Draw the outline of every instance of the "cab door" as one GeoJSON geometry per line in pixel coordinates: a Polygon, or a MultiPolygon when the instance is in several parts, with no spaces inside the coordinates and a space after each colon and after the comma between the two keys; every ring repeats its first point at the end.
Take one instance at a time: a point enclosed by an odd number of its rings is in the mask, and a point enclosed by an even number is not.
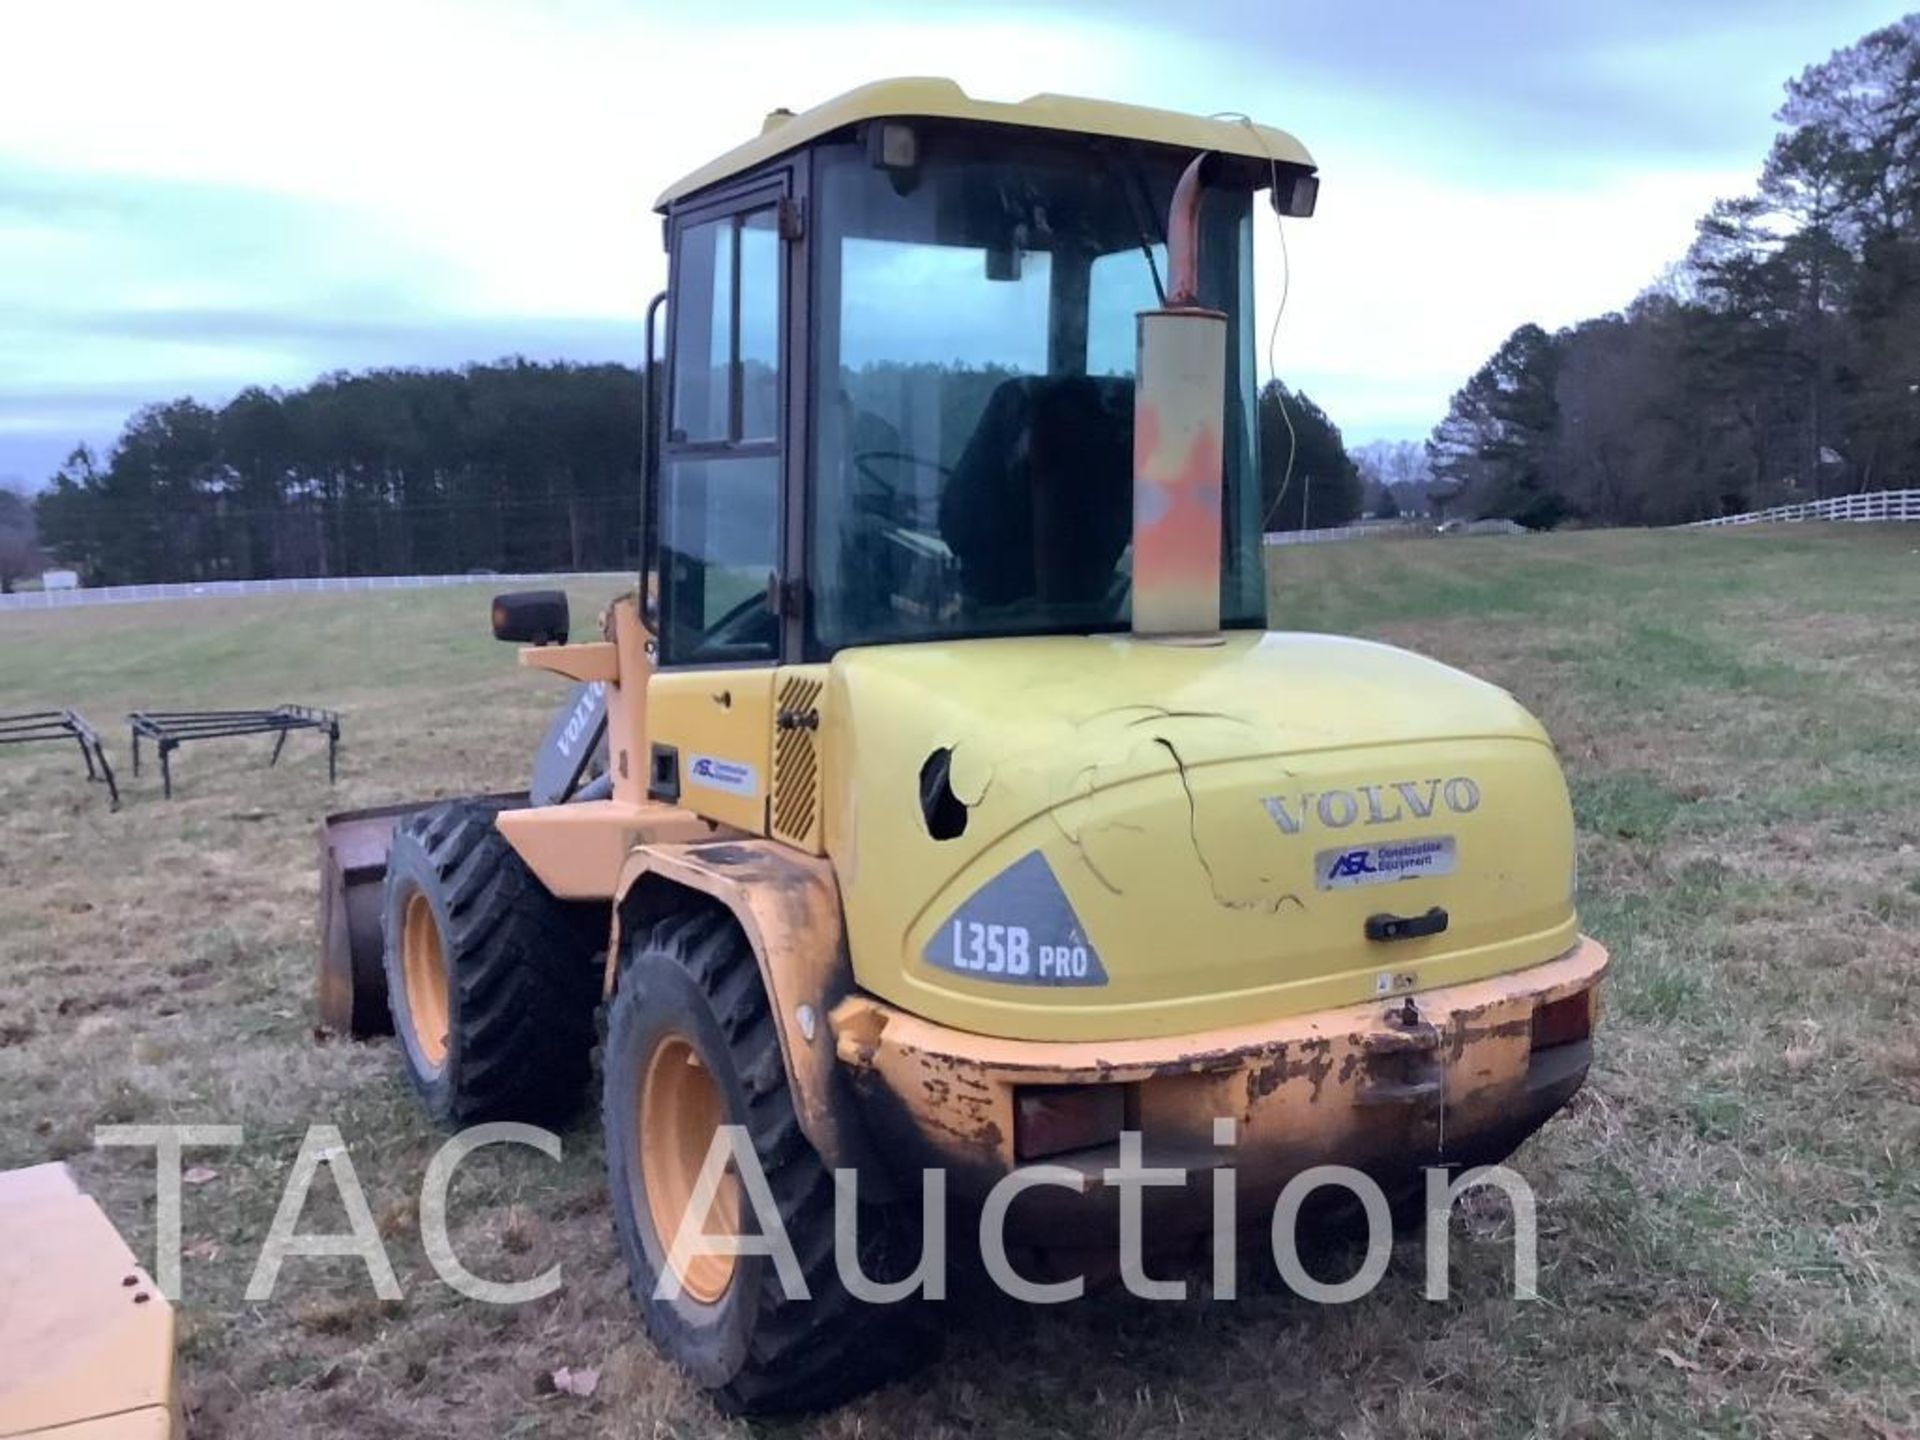
{"type": "Polygon", "coordinates": [[[784,172],[737,188],[718,200],[676,211],[670,220],[670,370],[652,530],[658,550],[658,665],[648,687],[649,796],[758,834],[766,831],[774,674],[782,652],[781,584],[786,525],[789,246],[781,237],[790,183],[784,172]]]}

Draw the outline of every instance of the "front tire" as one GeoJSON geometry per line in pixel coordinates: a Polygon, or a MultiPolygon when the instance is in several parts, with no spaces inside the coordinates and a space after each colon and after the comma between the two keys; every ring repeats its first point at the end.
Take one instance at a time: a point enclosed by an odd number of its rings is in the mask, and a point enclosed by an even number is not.
{"type": "Polygon", "coordinates": [[[500,1119],[558,1125],[576,1112],[589,1074],[601,970],[592,961],[603,945],[604,907],[562,902],[549,893],[495,827],[496,809],[475,801],[452,801],[410,816],[397,828],[388,858],[384,913],[385,967],[389,1004],[408,1072],[426,1111],[440,1124],[457,1128],[500,1119]]]}
{"type": "MultiPolygon", "coordinates": [[[[669,917],[630,943],[607,1019],[602,1104],[609,1186],[616,1234],[646,1328],[657,1345],[732,1414],[817,1410],[840,1402],[921,1364],[933,1348],[917,1297],[882,1306],[859,1302],[840,1281],[834,1258],[834,1179],[798,1125],[779,1044],[754,957],[729,915],[708,908],[669,917]],[[787,1295],[772,1255],[692,1256],[680,1271],[677,1296],[657,1293],[701,1163],[720,1124],[742,1125],[806,1283],[806,1297],[787,1295]]],[[[901,1277],[919,1254],[898,1207],[861,1206],[859,1224],[861,1271],[877,1281],[901,1277]]],[[[731,1166],[703,1226],[706,1233],[759,1234],[747,1188],[731,1166]]]]}

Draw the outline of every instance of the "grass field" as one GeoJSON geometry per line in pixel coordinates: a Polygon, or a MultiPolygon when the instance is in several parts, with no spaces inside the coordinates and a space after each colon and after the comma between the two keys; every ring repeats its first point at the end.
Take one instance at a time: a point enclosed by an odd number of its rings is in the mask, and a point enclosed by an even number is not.
{"type": "MultiPolygon", "coordinates": [[[[1421,1300],[1418,1246],[1398,1251],[1390,1278],[1365,1302],[1322,1310],[1275,1290],[1225,1305],[1158,1306],[1113,1297],[1042,1313],[953,1314],[944,1359],[915,1380],[779,1432],[810,1436],[1673,1435],[1902,1437],[1920,1428],[1920,526],[1343,544],[1285,550],[1273,576],[1274,624],[1370,635],[1425,651],[1504,685],[1542,717],[1564,753],[1580,822],[1582,921],[1616,956],[1590,1086],[1516,1161],[1542,1195],[1540,1301],[1510,1299],[1499,1215],[1482,1213],[1448,1303],[1421,1300]]],[[[514,1309],[461,1301],[426,1266],[414,1217],[420,1173],[439,1138],[416,1115],[392,1048],[316,1041],[311,1022],[315,823],[329,808],[515,786],[558,691],[485,637],[481,588],[387,596],[208,602],[0,617],[0,711],[76,704],[104,727],[124,767],[123,713],[134,706],[319,702],[346,713],[342,782],[327,787],[322,744],[296,735],[272,772],[265,741],[214,742],[179,752],[174,801],[126,773],[127,808],[113,816],[68,751],[0,752],[0,1167],[68,1158],[144,1255],[152,1233],[150,1156],[89,1148],[95,1125],[143,1121],[242,1123],[245,1145],[189,1157],[213,1173],[186,1190],[185,1395],[195,1436],[691,1436],[734,1431],[638,1337],[606,1218],[595,1124],[576,1125],[559,1166],[527,1152],[482,1152],[455,1185],[456,1240],[467,1265],[494,1278],[565,1266],[558,1296],[514,1309]],[[378,1302],[357,1262],[294,1260],[270,1305],[242,1297],[302,1132],[314,1120],[340,1126],[406,1290],[404,1302],[378,1302]],[[603,1370],[591,1399],[541,1393],[540,1377],[561,1364],[603,1370]]],[[[323,1180],[306,1225],[339,1224],[323,1180]]]]}

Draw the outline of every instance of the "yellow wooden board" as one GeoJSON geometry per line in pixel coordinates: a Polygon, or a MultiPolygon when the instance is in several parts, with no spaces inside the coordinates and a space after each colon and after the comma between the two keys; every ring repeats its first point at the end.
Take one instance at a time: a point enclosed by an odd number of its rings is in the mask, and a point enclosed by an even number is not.
{"type": "Polygon", "coordinates": [[[63,1440],[156,1440],[179,1433],[173,1392],[174,1312],[98,1205],[78,1189],[64,1165],[46,1165],[0,1174],[0,1438],[49,1432],[63,1440]]]}

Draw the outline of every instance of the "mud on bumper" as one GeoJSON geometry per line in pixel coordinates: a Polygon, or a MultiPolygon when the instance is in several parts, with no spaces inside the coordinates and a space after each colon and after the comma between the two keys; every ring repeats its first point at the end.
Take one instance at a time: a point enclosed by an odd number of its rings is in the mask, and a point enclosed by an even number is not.
{"type": "Polygon", "coordinates": [[[1313,1164],[1342,1164],[1368,1171],[1389,1186],[1415,1179],[1424,1165],[1490,1163],[1502,1158],[1569,1100],[1586,1077],[1596,987],[1608,963],[1604,948],[1584,937],[1568,952],[1529,969],[1417,994],[1411,1010],[1399,998],[1167,1040],[1057,1043],[996,1039],[940,1027],[860,994],[833,1012],[836,1054],[853,1084],[867,1129],[896,1173],[942,1166],[954,1194],[978,1196],[1015,1167],[1040,1161],[1080,1170],[1097,1190],[1100,1172],[1119,1158],[1114,1139],[1050,1153],[1037,1121],[1053,1098],[1082,1097],[1083,1109],[1141,1133],[1145,1164],[1200,1171],[1233,1165],[1242,1191],[1271,1192],[1313,1164]],[[1536,1015],[1552,1006],[1557,1030],[1536,1035],[1536,1015]],[[1232,1145],[1216,1144],[1216,1120],[1234,1121],[1232,1145]]]}

